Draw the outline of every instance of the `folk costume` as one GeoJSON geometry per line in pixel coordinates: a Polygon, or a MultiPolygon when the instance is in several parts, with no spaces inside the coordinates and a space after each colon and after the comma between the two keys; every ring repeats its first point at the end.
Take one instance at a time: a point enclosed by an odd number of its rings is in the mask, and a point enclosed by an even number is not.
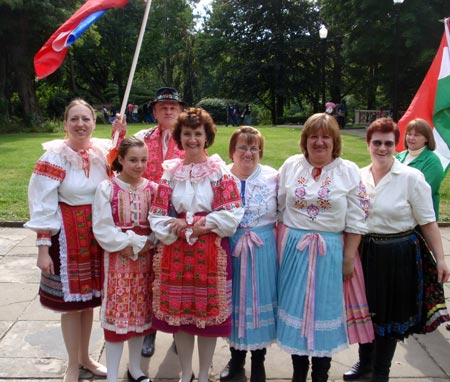
{"type": "Polygon", "coordinates": [[[184,157],[184,151],[179,149],[173,139],[169,130],[164,131],[158,126],[149,129],[140,131],[135,134],[136,137],[143,139],[148,149],[149,157],[146,170],[143,175],[144,178],[157,182],[161,179],[163,172],[162,164],[164,160],[184,157]]]}
{"type": "Polygon", "coordinates": [[[367,232],[366,216],[367,200],[364,187],[360,180],[359,169],[354,163],[338,158],[322,168],[322,173],[313,175],[314,168],[303,155],[294,155],[286,160],[280,169],[280,186],[278,196],[278,204],[284,225],[279,243],[281,258],[278,287],[278,307],[277,338],[282,349],[295,356],[325,357],[313,360],[313,365],[321,359],[330,361],[333,354],[347,347],[347,335],[342,275],[343,253],[343,232],[362,234],[367,232]]]}
{"type": "Polygon", "coordinates": [[[121,342],[133,337],[147,335],[151,328],[152,304],[152,266],[153,250],[139,254],[148,239],[152,240],[148,216],[151,200],[156,190],[156,184],[145,179],[139,186],[135,187],[117,178],[102,182],[97,189],[93,208],[94,220],[94,234],[99,243],[105,251],[103,259],[103,288],[100,320],[105,333],[105,340],[112,342],[121,342]],[[133,257],[122,255],[121,250],[129,246],[133,247],[133,257]]]}
{"type": "Polygon", "coordinates": [[[446,307],[441,284],[437,283],[436,269],[433,258],[420,234],[414,229],[419,225],[424,225],[435,221],[435,215],[432,206],[430,187],[421,172],[395,160],[390,170],[375,187],[370,165],[361,170],[361,175],[371,201],[368,220],[369,234],[364,237],[361,244],[361,257],[365,280],[367,297],[376,335],[382,337],[393,337],[401,340],[413,333],[422,333],[432,331],[441,323],[450,320],[446,307]]]}
{"type": "Polygon", "coordinates": [[[230,346],[235,349],[251,351],[258,349],[264,349],[276,340],[277,286],[278,259],[277,254],[275,225],[277,218],[277,199],[278,177],[277,171],[268,166],[258,164],[256,170],[245,180],[235,179],[238,184],[245,212],[236,233],[230,239],[230,250],[232,254],[232,272],[233,276],[232,289],[232,333],[229,338],[230,346]]]}
{"type": "Polygon", "coordinates": [[[153,290],[153,328],[171,333],[182,331],[195,335],[214,337],[231,335],[231,266],[227,243],[223,238],[233,235],[244,213],[236,183],[222,159],[217,155],[213,155],[204,162],[184,165],[182,158],[163,162],[164,172],[151,208],[149,217],[152,230],[163,245],[159,245],[154,260],[155,280],[153,290]],[[214,227],[213,231],[196,238],[191,238],[192,228],[187,228],[180,238],[170,231],[166,223],[174,217],[185,217],[188,224],[193,224],[206,215],[206,226],[214,227]]]}
{"type": "Polygon", "coordinates": [[[43,147],[46,151],[37,162],[30,180],[28,191],[30,211],[30,220],[23,226],[37,232],[36,245],[51,245],[49,252],[54,264],[55,275],[42,272],[39,292],[41,305],[57,311],[74,311],[100,306],[101,280],[101,249],[95,240],[92,230],[92,204],[97,185],[108,177],[107,164],[105,159],[111,141],[92,138],[90,148],[75,152],[64,140],[56,140],[44,143],[43,147]]]}
{"type": "Polygon", "coordinates": [[[440,159],[435,153],[426,146],[422,147],[424,148],[414,151],[410,150],[406,150],[396,155],[396,157],[401,163],[420,170],[424,175],[427,182],[430,186],[432,195],[433,205],[437,221],[439,218],[439,210],[440,200],[439,189],[445,175],[440,159]]]}

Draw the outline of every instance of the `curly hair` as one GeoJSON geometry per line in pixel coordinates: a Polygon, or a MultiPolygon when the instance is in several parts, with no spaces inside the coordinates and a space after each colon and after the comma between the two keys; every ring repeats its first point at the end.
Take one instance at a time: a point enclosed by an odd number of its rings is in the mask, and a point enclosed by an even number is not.
{"type": "Polygon", "coordinates": [[[174,125],[173,132],[173,138],[177,145],[180,150],[183,150],[181,139],[181,135],[182,127],[188,127],[192,129],[195,129],[203,125],[205,132],[206,136],[205,149],[211,146],[214,142],[216,131],[216,127],[210,114],[205,110],[201,108],[197,108],[191,107],[179,114],[174,125]]]}

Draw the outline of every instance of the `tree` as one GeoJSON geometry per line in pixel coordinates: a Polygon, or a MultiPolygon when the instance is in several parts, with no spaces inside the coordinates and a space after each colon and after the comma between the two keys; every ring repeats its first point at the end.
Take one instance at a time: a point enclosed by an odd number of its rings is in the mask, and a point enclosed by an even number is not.
{"type": "Polygon", "coordinates": [[[10,0],[5,0],[0,5],[0,38],[2,42],[0,58],[1,77],[0,84],[0,103],[7,122],[12,114],[22,115],[28,127],[41,120],[41,113],[35,91],[35,85],[33,63],[33,57],[45,40],[45,36],[53,32],[54,25],[59,23],[65,16],[63,9],[73,7],[75,1],[49,0],[31,0],[26,2],[10,0]],[[15,104],[20,110],[13,110],[13,101],[15,93],[21,102],[15,104]]]}
{"type": "Polygon", "coordinates": [[[307,80],[311,73],[304,70],[311,67],[307,64],[317,59],[317,45],[318,33],[317,12],[310,1],[278,0],[215,0],[212,5],[213,12],[204,32],[208,38],[203,37],[203,47],[205,51],[202,62],[204,65],[202,75],[208,70],[213,70],[215,86],[221,96],[228,97],[231,93],[234,99],[238,97],[245,101],[256,100],[271,112],[272,123],[276,124],[279,119],[284,113],[284,108],[289,101],[298,98],[298,94],[317,94],[317,84],[307,80]],[[222,83],[219,88],[218,80],[222,83]]]}

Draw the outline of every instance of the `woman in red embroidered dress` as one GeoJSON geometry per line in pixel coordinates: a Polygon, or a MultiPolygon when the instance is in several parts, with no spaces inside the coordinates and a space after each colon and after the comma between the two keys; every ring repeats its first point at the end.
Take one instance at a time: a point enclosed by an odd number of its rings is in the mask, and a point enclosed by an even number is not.
{"type": "Polygon", "coordinates": [[[155,279],[153,289],[153,328],[174,334],[182,371],[181,382],[190,382],[193,376],[192,367],[192,358],[195,336],[198,335],[199,361],[198,382],[207,382],[217,337],[231,335],[231,277],[230,255],[224,238],[233,235],[244,213],[237,185],[225,164],[218,155],[208,156],[205,150],[213,143],[216,129],[211,117],[206,111],[196,108],[191,108],[180,114],[174,128],[173,137],[179,148],[185,150],[186,158],[168,160],[163,163],[164,172],[151,208],[150,217],[151,227],[157,237],[164,245],[159,246],[154,259],[155,279]]]}
{"type": "Polygon", "coordinates": [[[83,100],[75,99],[68,105],[64,117],[64,128],[67,135],[66,139],[47,142],[42,145],[46,151],[38,161],[32,174],[28,190],[30,213],[30,219],[24,226],[37,232],[38,259],[37,266],[42,270],[39,294],[43,306],[62,313],[61,324],[65,344],[68,354],[68,367],[64,378],[65,382],[78,382],[79,367],[83,367],[91,371],[94,375],[105,376],[107,369],[89,356],[89,344],[93,318],[93,308],[100,305],[101,282],[100,277],[100,248],[94,238],[92,231],[91,207],[97,185],[109,176],[105,157],[111,141],[92,138],[96,117],[95,110],[83,100]]]}

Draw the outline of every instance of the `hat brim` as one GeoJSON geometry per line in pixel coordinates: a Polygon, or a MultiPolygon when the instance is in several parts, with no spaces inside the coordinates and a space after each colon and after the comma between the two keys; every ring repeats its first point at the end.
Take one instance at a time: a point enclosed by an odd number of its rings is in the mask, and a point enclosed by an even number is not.
{"type": "Polygon", "coordinates": [[[150,107],[153,108],[156,103],[160,103],[164,102],[169,103],[177,103],[182,105],[183,107],[186,106],[186,103],[182,101],[179,101],[171,99],[165,99],[163,100],[154,100],[150,103],[150,107]]]}

